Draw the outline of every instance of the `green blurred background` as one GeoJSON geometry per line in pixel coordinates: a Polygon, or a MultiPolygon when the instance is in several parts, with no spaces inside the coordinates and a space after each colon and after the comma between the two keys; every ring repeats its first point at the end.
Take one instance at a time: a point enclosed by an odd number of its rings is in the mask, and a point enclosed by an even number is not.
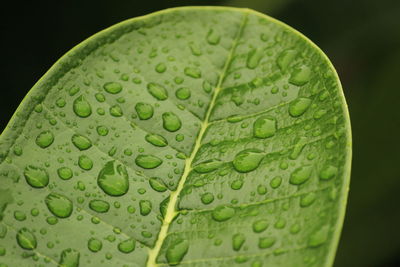
{"type": "Polygon", "coordinates": [[[337,0],[333,1],[315,0],[219,0],[210,1],[150,0],[145,1],[123,0],[97,0],[39,1],[8,1],[9,6],[0,8],[2,74],[0,103],[1,113],[1,126],[4,128],[24,96],[33,85],[57,59],[74,46],[86,38],[99,31],[120,21],[169,7],[188,5],[222,5],[246,7],[252,8],[272,16],[292,26],[313,40],[331,59],[341,78],[351,115],[353,135],[353,165],[350,195],[342,236],[338,250],[335,266],[377,266],[381,267],[400,266],[400,125],[400,1],[380,0],[337,0]]]}

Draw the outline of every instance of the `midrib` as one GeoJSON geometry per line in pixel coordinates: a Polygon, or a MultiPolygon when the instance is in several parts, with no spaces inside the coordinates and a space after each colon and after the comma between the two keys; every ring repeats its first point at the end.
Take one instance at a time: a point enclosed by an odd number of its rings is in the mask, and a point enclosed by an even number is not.
{"type": "Polygon", "coordinates": [[[197,153],[201,146],[201,142],[207,128],[209,124],[209,120],[211,113],[221,89],[222,84],[224,80],[233,57],[235,51],[247,20],[248,14],[246,11],[243,15],[242,21],[237,33],[237,35],[234,40],[230,51],[225,62],[224,67],[220,75],[217,85],[210,103],[208,107],[204,122],[202,122],[199,134],[198,134],[194,148],[189,158],[185,160],[185,165],[184,172],[179,182],[177,189],[170,194],[170,201],[169,201],[161,229],[158,236],[155,246],[149,250],[149,255],[147,263],[147,267],[156,267],[157,265],[156,260],[159,253],[162,245],[167,236],[170,224],[178,212],[175,209],[179,194],[182,190],[188,176],[191,170],[191,166],[194,159],[197,153]]]}

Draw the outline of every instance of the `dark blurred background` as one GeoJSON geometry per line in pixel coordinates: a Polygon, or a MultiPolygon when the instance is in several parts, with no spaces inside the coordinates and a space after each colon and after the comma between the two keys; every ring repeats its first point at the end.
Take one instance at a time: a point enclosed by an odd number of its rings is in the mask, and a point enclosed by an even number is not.
{"type": "Polygon", "coordinates": [[[329,56],[341,78],[351,115],[354,147],[351,187],[346,217],[341,240],[338,250],[335,266],[374,266],[383,267],[400,266],[400,77],[400,0],[338,0],[332,1],[310,0],[218,0],[211,1],[199,0],[149,0],[145,1],[121,0],[96,0],[38,1],[8,1],[9,5],[0,7],[2,77],[0,102],[1,118],[1,130],[5,127],[17,107],[30,88],[51,66],[60,57],[78,43],[97,32],[120,21],[169,7],[188,5],[221,5],[249,7],[270,15],[292,26],[310,38],[329,56]]]}

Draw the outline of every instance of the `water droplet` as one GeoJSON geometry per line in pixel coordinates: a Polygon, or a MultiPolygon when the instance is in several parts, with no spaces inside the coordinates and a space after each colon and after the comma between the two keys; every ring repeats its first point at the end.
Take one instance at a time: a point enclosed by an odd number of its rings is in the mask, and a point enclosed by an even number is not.
{"type": "Polygon", "coordinates": [[[36,249],[37,245],[37,240],[35,236],[31,231],[24,227],[17,232],[17,236],[16,237],[18,245],[22,248],[27,250],[31,250],[36,249]]]}
{"type": "Polygon", "coordinates": [[[71,201],[66,197],[60,194],[56,193],[51,193],[46,197],[45,202],[46,204],[51,213],[60,218],[66,218],[70,216],[73,210],[73,205],[71,201]]]}
{"type": "Polygon", "coordinates": [[[73,249],[69,248],[62,251],[59,263],[59,266],[64,267],[79,267],[79,265],[80,253],[73,249]]]}
{"type": "Polygon", "coordinates": [[[149,83],[147,86],[148,92],[154,97],[158,100],[166,100],[168,97],[168,93],[165,87],[159,84],[155,83],[149,83]]]}
{"type": "Polygon", "coordinates": [[[91,140],[86,137],[81,135],[75,134],[74,134],[71,139],[72,143],[81,151],[89,149],[92,145],[91,140]]]}
{"type": "Polygon", "coordinates": [[[295,68],[291,74],[291,76],[288,82],[294,85],[301,86],[305,84],[310,80],[311,76],[311,70],[307,66],[303,66],[301,67],[295,68]]]}
{"type": "Polygon", "coordinates": [[[73,174],[73,173],[71,169],[67,167],[62,167],[57,169],[57,173],[59,177],[60,178],[64,180],[68,180],[72,178],[73,174]]]}
{"type": "Polygon", "coordinates": [[[177,89],[176,93],[175,93],[177,98],[181,100],[185,100],[190,98],[191,94],[190,89],[186,87],[182,87],[182,88],[177,89]]]}
{"type": "Polygon", "coordinates": [[[87,101],[83,95],[80,96],[74,100],[73,105],[73,110],[76,115],[80,117],[85,118],[91,115],[92,111],[91,106],[88,101],[87,101]]]}
{"type": "Polygon", "coordinates": [[[261,150],[255,149],[247,149],[238,153],[235,157],[233,161],[233,165],[236,170],[236,171],[244,173],[249,172],[254,170],[259,166],[262,159],[263,159],[264,155],[261,150]]]}
{"type": "Polygon", "coordinates": [[[159,158],[155,156],[151,155],[138,155],[135,160],[135,163],[139,166],[145,169],[152,169],[157,167],[161,165],[163,161],[159,158]]]}
{"type": "Polygon", "coordinates": [[[329,234],[329,227],[327,226],[323,226],[323,227],[312,234],[310,236],[308,240],[308,246],[313,248],[318,247],[325,243],[327,241],[329,234]]]}
{"type": "Polygon", "coordinates": [[[253,125],[253,135],[258,138],[268,138],[274,136],[277,128],[277,124],[276,119],[269,116],[262,116],[255,121],[253,125]]]}
{"type": "Polygon", "coordinates": [[[293,101],[289,104],[289,114],[293,117],[298,117],[304,114],[309,107],[311,103],[311,99],[307,98],[304,98],[300,97],[293,101]]]}
{"type": "Polygon", "coordinates": [[[313,192],[309,192],[311,193],[308,193],[302,196],[300,200],[300,206],[303,207],[307,207],[314,203],[314,202],[316,199],[316,194],[313,192]]]}
{"type": "Polygon", "coordinates": [[[170,196],[169,196],[166,198],[160,203],[159,208],[160,211],[163,218],[165,218],[165,217],[167,210],[170,198],[170,196]]]}
{"type": "Polygon", "coordinates": [[[238,190],[242,188],[244,182],[242,181],[244,180],[234,180],[231,184],[231,189],[236,190],[238,190]]]}
{"type": "Polygon", "coordinates": [[[296,169],[292,172],[290,177],[289,182],[294,185],[298,185],[302,184],[307,181],[310,177],[312,172],[312,167],[310,166],[304,166],[296,169]]]}
{"type": "Polygon", "coordinates": [[[49,181],[49,176],[46,170],[42,168],[30,165],[29,165],[25,168],[24,173],[24,175],[28,184],[33,187],[36,188],[42,188],[48,185],[49,181]]]}
{"type": "Polygon", "coordinates": [[[141,200],[139,203],[140,213],[142,216],[146,216],[147,215],[151,212],[152,208],[152,203],[150,201],[146,200],[141,200]]]}
{"type": "Polygon", "coordinates": [[[171,242],[166,251],[166,255],[167,261],[170,266],[174,266],[180,264],[180,263],[188,251],[189,247],[189,242],[186,240],[182,239],[178,239],[171,242]]]}
{"type": "Polygon", "coordinates": [[[65,106],[66,104],[66,103],[65,99],[60,97],[60,98],[57,99],[56,102],[57,107],[61,108],[65,106]]]}
{"type": "Polygon", "coordinates": [[[256,233],[260,233],[266,230],[269,225],[268,221],[263,219],[259,220],[258,220],[253,223],[252,227],[254,232],[256,233]]]}
{"type": "Polygon", "coordinates": [[[129,253],[135,250],[135,246],[136,244],[135,240],[131,239],[129,239],[124,241],[123,241],[118,244],[118,250],[123,253],[129,253]]]}
{"type": "Polygon", "coordinates": [[[116,82],[108,82],[104,84],[103,87],[105,90],[107,92],[111,94],[118,94],[122,89],[122,85],[120,83],[116,82]]]}
{"type": "Polygon", "coordinates": [[[212,90],[212,86],[208,81],[204,80],[202,85],[203,89],[206,93],[210,93],[212,90]]]}
{"type": "Polygon", "coordinates": [[[157,64],[155,68],[156,72],[160,73],[164,73],[165,72],[167,68],[165,64],[164,63],[161,63],[157,64]]]}
{"type": "Polygon", "coordinates": [[[201,72],[198,68],[190,67],[186,67],[184,70],[185,75],[187,75],[189,77],[197,79],[202,77],[201,72]]]}
{"type": "Polygon", "coordinates": [[[280,54],[277,58],[277,64],[279,68],[283,71],[285,71],[291,62],[295,59],[297,52],[293,50],[287,49],[289,50],[285,50],[282,52],[280,54]]]}
{"type": "Polygon", "coordinates": [[[248,68],[251,69],[255,69],[259,64],[263,56],[263,52],[262,49],[252,49],[248,54],[247,58],[247,62],[246,63],[248,68]]]}
{"type": "Polygon", "coordinates": [[[114,161],[108,161],[100,171],[98,177],[97,182],[100,188],[107,194],[113,196],[121,196],[127,193],[129,188],[129,179],[127,171],[125,167],[121,164],[117,163],[114,161]]]}
{"type": "Polygon", "coordinates": [[[238,251],[239,251],[242,246],[244,243],[246,239],[244,235],[240,233],[238,233],[232,236],[232,246],[233,250],[238,251]]]}
{"type": "Polygon", "coordinates": [[[149,104],[141,102],[140,102],[135,105],[135,109],[137,113],[140,120],[146,120],[151,119],[154,113],[153,107],[149,104]]]}
{"type": "Polygon", "coordinates": [[[100,213],[104,213],[108,212],[109,208],[110,208],[110,204],[108,202],[101,200],[91,200],[89,203],[89,207],[94,211],[100,213]]]}
{"type": "Polygon", "coordinates": [[[214,195],[211,193],[208,192],[201,195],[201,202],[206,205],[207,205],[213,202],[214,200],[214,195]]]}
{"type": "Polygon", "coordinates": [[[102,248],[102,242],[99,240],[95,238],[90,238],[88,241],[88,249],[93,252],[97,252],[101,250],[102,248]]]}
{"type": "Polygon", "coordinates": [[[279,176],[277,176],[273,178],[270,182],[270,186],[274,189],[278,188],[281,184],[282,182],[282,178],[279,176]]]}
{"type": "Polygon", "coordinates": [[[115,117],[121,117],[123,114],[122,108],[117,104],[112,106],[111,106],[109,110],[110,114],[115,117]]]}
{"type": "Polygon", "coordinates": [[[197,165],[193,168],[197,173],[208,173],[213,171],[219,168],[223,165],[223,162],[217,159],[212,159],[214,160],[208,160],[197,165]]]}
{"type": "Polygon", "coordinates": [[[235,215],[235,209],[231,207],[225,206],[217,206],[212,212],[212,217],[215,221],[222,222],[227,220],[231,218],[235,215]]]}
{"type": "Polygon", "coordinates": [[[274,237],[263,237],[259,239],[258,245],[260,249],[264,249],[269,248],[273,246],[275,244],[276,240],[274,237]]]}
{"type": "Polygon", "coordinates": [[[165,192],[167,189],[166,185],[164,183],[161,179],[162,178],[154,177],[152,178],[150,178],[149,181],[150,186],[156,191],[159,192],[165,192]]]}
{"type": "Polygon", "coordinates": [[[105,126],[98,126],[96,129],[97,133],[101,136],[105,136],[107,135],[109,131],[107,127],[105,126]]]}
{"type": "Polygon", "coordinates": [[[199,56],[203,54],[202,53],[200,49],[196,44],[192,43],[189,46],[193,55],[195,56],[199,56]]]}
{"type": "Polygon", "coordinates": [[[158,147],[164,147],[168,145],[168,143],[166,139],[163,136],[155,134],[148,134],[145,136],[145,140],[151,144],[158,147]]]}
{"type": "Polygon", "coordinates": [[[162,114],[163,124],[163,126],[167,131],[174,132],[180,129],[182,125],[181,121],[178,116],[171,112],[166,112],[162,114]]]}
{"type": "Polygon", "coordinates": [[[88,156],[84,155],[80,155],[78,159],[78,163],[79,167],[83,169],[84,170],[88,170],[92,169],[93,165],[93,162],[88,156]]]}
{"type": "Polygon", "coordinates": [[[336,176],[337,172],[338,172],[338,168],[334,166],[330,165],[327,165],[323,167],[319,174],[319,178],[322,180],[327,180],[331,179],[336,176]]]}
{"type": "Polygon", "coordinates": [[[54,141],[54,136],[52,132],[48,131],[43,131],[38,135],[36,139],[36,143],[39,147],[44,148],[46,148],[50,146],[54,141]]]}
{"type": "Polygon", "coordinates": [[[207,35],[207,42],[211,45],[216,45],[220,42],[221,36],[215,31],[213,30],[215,29],[210,29],[207,35]]]}
{"type": "Polygon", "coordinates": [[[22,221],[26,220],[26,216],[25,213],[24,213],[20,211],[15,211],[14,214],[14,218],[18,221],[22,221]]]}

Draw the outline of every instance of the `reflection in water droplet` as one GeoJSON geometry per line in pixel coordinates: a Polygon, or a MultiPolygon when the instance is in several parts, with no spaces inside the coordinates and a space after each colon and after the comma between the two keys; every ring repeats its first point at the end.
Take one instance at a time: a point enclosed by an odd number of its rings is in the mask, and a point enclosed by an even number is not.
{"type": "Polygon", "coordinates": [[[18,245],[22,248],[27,250],[31,250],[36,249],[37,245],[37,240],[35,236],[31,231],[24,227],[17,232],[17,236],[16,237],[18,245]]]}
{"type": "Polygon", "coordinates": [[[71,139],[72,142],[80,151],[89,149],[92,145],[91,140],[86,137],[81,135],[75,134],[74,134],[71,139]]]}
{"type": "Polygon", "coordinates": [[[99,173],[98,177],[97,182],[100,188],[107,194],[113,196],[121,196],[127,193],[129,189],[129,185],[128,174],[126,168],[121,164],[117,163],[114,161],[108,161],[99,173]]]}
{"type": "Polygon", "coordinates": [[[45,202],[46,204],[51,213],[60,218],[66,218],[70,216],[73,210],[73,205],[71,201],[66,197],[60,194],[56,193],[51,193],[46,197],[45,202]]]}
{"type": "Polygon", "coordinates": [[[73,110],[76,115],[80,117],[85,118],[91,115],[92,111],[91,106],[88,101],[87,101],[83,95],[80,96],[74,100],[73,105],[73,110]]]}
{"type": "Polygon", "coordinates": [[[179,264],[187,253],[189,248],[189,243],[187,240],[183,239],[177,239],[172,242],[169,245],[166,251],[166,257],[167,261],[170,266],[174,266],[179,264]]]}
{"type": "Polygon", "coordinates": [[[154,112],[153,107],[149,104],[141,102],[140,102],[135,105],[135,109],[137,113],[140,120],[147,120],[151,118],[152,118],[154,112]]]}
{"type": "Polygon", "coordinates": [[[29,165],[25,168],[24,173],[24,175],[28,184],[33,187],[36,188],[42,188],[48,185],[49,181],[49,176],[46,170],[42,168],[30,165],[29,165]]]}
{"type": "Polygon", "coordinates": [[[304,114],[309,107],[311,103],[311,99],[307,98],[300,97],[293,101],[289,104],[289,114],[293,117],[298,117],[304,114]]]}
{"type": "Polygon", "coordinates": [[[166,100],[168,97],[168,93],[164,86],[161,85],[156,83],[150,83],[147,85],[147,89],[150,94],[158,100],[166,100]]]}
{"type": "Polygon", "coordinates": [[[277,123],[275,118],[268,116],[262,116],[255,121],[253,125],[253,135],[258,138],[268,138],[274,136],[277,128],[277,123]]]}
{"type": "Polygon", "coordinates": [[[167,131],[174,132],[180,129],[182,125],[181,121],[177,115],[176,115],[172,112],[166,112],[162,114],[163,124],[163,126],[167,131]]]}
{"type": "Polygon", "coordinates": [[[43,131],[38,135],[36,139],[36,143],[39,147],[44,148],[46,148],[50,146],[54,141],[54,136],[52,132],[48,131],[43,131]]]}
{"type": "Polygon", "coordinates": [[[233,165],[236,170],[236,171],[246,173],[244,172],[249,172],[255,170],[259,165],[264,156],[264,155],[261,150],[255,149],[247,149],[238,153],[235,157],[233,161],[233,165]]]}

